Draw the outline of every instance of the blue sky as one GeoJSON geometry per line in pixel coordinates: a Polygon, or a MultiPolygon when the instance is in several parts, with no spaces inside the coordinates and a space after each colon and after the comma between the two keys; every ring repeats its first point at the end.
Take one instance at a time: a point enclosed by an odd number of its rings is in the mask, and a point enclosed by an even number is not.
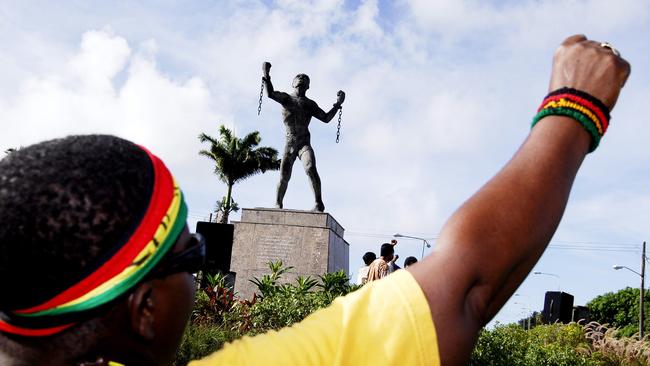
{"type": "MultiPolygon", "coordinates": [[[[243,134],[259,129],[264,144],[281,150],[284,135],[279,106],[265,98],[261,116],[256,116],[262,61],[271,61],[275,89],[288,90],[293,76],[301,71],[311,76],[309,96],[325,109],[336,100],[336,90],[346,90],[340,145],[335,143],[336,125],[312,121],[311,128],[326,208],[343,226],[350,246],[350,271],[355,275],[364,251],[375,250],[395,232],[434,239],[447,217],[510,158],[528,132],[530,119],[546,91],[553,50],[567,36],[577,33],[612,42],[632,64],[632,74],[613,113],[612,125],[600,148],[588,157],[578,177],[565,216],[551,245],[534,270],[559,275],[561,289],[573,294],[580,305],[599,294],[638,284],[638,277],[631,272],[611,270],[613,263],[638,268],[641,242],[647,240],[650,202],[646,114],[643,107],[650,98],[649,3],[641,0],[523,1],[490,2],[465,0],[311,1],[111,2],[39,2],[7,1],[0,3],[0,68],[0,149],[78,133],[112,133],[144,144],[163,157],[185,189],[192,222],[205,218],[226,189],[211,173],[211,162],[197,155],[200,131],[215,135],[222,122],[243,134]]],[[[557,289],[556,277],[531,275],[496,319],[502,322],[518,320],[529,310],[541,309],[544,291],[557,289]]],[[[235,187],[235,200],[243,207],[271,207],[278,175],[277,171],[252,178],[235,187]]],[[[285,201],[286,208],[307,209],[313,206],[308,181],[297,164],[285,201]]],[[[401,259],[421,253],[421,241],[401,240],[397,248],[401,259]]]]}

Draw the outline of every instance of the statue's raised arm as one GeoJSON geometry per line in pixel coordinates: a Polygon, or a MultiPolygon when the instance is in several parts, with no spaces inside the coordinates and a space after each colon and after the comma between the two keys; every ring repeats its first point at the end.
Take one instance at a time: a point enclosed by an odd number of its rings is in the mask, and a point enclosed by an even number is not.
{"type": "Polygon", "coordinates": [[[289,97],[287,93],[275,91],[272,84],[270,75],[271,63],[269,62],[264,62],[262,66],[263,76],[262,78],[266,86],[267,97],[274,100],[279,103],[283,104],[289,97]]]}

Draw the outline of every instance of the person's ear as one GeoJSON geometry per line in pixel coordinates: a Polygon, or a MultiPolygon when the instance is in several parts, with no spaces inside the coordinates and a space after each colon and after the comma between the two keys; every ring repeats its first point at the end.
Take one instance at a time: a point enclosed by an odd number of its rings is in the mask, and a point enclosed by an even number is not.
{"type": "Polygon", "coordinates": [[[152,340],[155,335],[155,330],[154,326],[155,318],[155,308],[156,304],[153,294],[154,290],[151,282],[146,282],[138,286],[138,288],[128,297],[128,304],[131,323],[133,331],[145,340],[152,340]]]}

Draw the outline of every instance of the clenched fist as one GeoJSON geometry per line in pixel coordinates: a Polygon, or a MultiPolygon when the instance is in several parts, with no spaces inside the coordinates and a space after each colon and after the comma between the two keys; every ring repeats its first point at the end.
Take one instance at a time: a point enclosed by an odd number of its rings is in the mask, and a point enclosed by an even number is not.
{"type": "Polygon", "coordinates": [[[263,76],[268,79],[269,78],[269,74],[271,66],[272,66],[270,62],[264,62],[262,68],[263,72],[263,76]]]}
{"type": "Polygon", "coordinates": [[[340,105],[339,106],[344,102],[345,98],[345,92],[344,92],[341,90],[340,89],[337,93],[337,100],[336,104],[340,105]]]}
{"type": "Polygon", "coordinates": [[[630,73],[630,64],[607,47],[603,47],[600,42],[589,40],[583,35],[575,35],[566,39],[556,51],[554,56],[549,91],[553,91],[563,87],[568,87],[580,90],[588,93],[602,101],[610,110],[614,107],[621,89],[624,85],[630,73]]]}

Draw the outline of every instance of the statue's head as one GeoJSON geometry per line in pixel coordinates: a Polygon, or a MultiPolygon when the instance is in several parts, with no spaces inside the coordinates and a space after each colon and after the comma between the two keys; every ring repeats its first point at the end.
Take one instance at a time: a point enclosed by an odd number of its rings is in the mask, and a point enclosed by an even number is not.
{"type": "Polygon", "coordinates": [[[294,79],[292,84],[293,88],[299,88],[301,85],[305,90],[309,89],[310,81],[309,77],[305,74],[298,74],[294,79]]]}

